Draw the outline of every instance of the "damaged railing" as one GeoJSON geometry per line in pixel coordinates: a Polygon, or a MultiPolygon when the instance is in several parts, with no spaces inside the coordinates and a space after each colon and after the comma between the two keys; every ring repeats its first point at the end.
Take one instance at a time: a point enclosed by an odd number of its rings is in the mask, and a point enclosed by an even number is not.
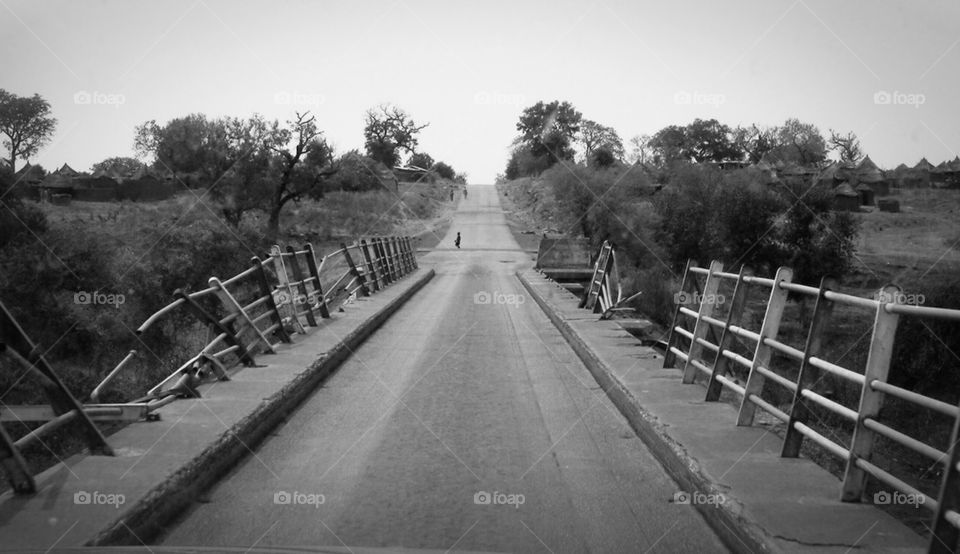
{"type": "Polygon", "coordinates": [[[83,404],[72,395],[10,313],[0,303],[0,358],[8,363],[20,365],[40,380],[50,405],[0,405],[0,423],[8,421],[43,423],[15,442],[0,425],[0,466],[16,494],[28,494],[35,491],[35,484],[20,451],[65,424],[78,424],[92,453],[112,454],[110,448],[93,420],[128,421],[157,418],[156,409],[179,398],[201,396],[196,386],[211,379],[229,380],[229,370],[239,365],[253,366],[257,355],[265,352],[273,353],[281,342],[292,342],[291,335],[318,325],[318,319],[330,318],[331,308],[341,308],[359,296],[367,296],[382,289],[416,269],[418,265],[409,237],[374,237],[357,241],[317,259],[313,246],[308,243],[300,249],[289,247],[284,251],[275,245],[266,258],[252,257],[249,268],[225,280],[212,276],[204,289],[192,293],[179,288],[174,292],[175,300],[147,318],[136,331],[138,335],[179,309],[186,309],[211,331],[203,348],[140,398],[127,403],[99,404],[102,394],[138,354],[131,350],[90,393],[90,403],[83,404]]]}
{"type": "Polygon", "coordinates": [[[787,425],[781,456],[798,457],[803,440],[807,438],[847,464],[840,493],[842,501],[862,501],[869,477],[875,479],[899,494],[907,495],[935,513],[930,552],[955,552],[960,536],[960,449],[957,445],[960,427],[959,407],[891,384],[888,380],[897,327],[901,316],[960,321],[960,310],[911,305],[899,286],[886,285],[871,299],[836,292],[837,281],[825,277],[818,288],[792,283],[793,270],[781,267],[773,279],[757,277],[741,267],[739,273],[723,272],[723,264],[714,260],[707,269],[690,260],[684,273],[663,365],[671,368],[680,359],[683,383],[693,383],[699,374],[706,380],[706,401],[718,401],[723,388],[733,392],[741,399],[737,425],[752,425],[757,407],[787,425]],[[823,359],[823,342],[829,331],[832,313],[838,304],[865,310],[873,319],[868,356],[862,372],[823,359]],[[874,442],[880,436],[943,465],[945,473],[938,501],[928,497],[889,470],[880,467],[874,457],[874,442]],[[879,421],[886,396],[953,418],[955,424],[946,452],[879,421]],[[795,348],[777,339],[787,301],[789,294],[815,299],[814,311],[803,349],[795,348]],[[853,424],[854,431],[848,445],[841,444],[813,429],[814,409],[823,409],[853,424]],[[825,374],[860,387],[860,401],[856,410],[831,399],[820,383],[825,374]],[[744,319],[748,290],[756,287],[767,293],[764,318],[758,330],[747,329],[744,319]],[[784,389],[793,399],[788,412],[761,398],[766,384],[784,389]],[[776,353],[799,364],[797,379],[789,379],[771,370],[771,359],[776,353]],[[734,288],[724,320],[715,316],[716,308],[727,300],[719,288],[722,281],[733,282],[734,288]],[[737,382],[732,374],[733,363],[748,371],[745,381],[737,382]],[[752,357],[735,352],[745,345],[753,345],[752,357]]]}

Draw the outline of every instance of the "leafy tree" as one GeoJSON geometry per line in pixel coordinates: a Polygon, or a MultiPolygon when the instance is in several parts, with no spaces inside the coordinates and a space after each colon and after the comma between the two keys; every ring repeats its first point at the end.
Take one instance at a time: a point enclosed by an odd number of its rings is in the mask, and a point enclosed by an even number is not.
{"type": "Polygon", "coordinates": [[[384,164],[389,168],[393,168],[399,163],[401,152],[414,153],[418,142],[417,136],[422,129],[426,128],[430,124],[417,125],[411,117],[401,108],[387,104],[383,104],[366,112],[364,133],[365,139],[365,146],[368,156],[384,164]]]}
{"type": "Polygon", "coordinates": [[[746,160],[752,163],[759,163],[767,153],[776,146],[776,128],[764,127],[761,128],[754,124],[748,128],[739,126],[732,130],[732,142],[746,160]]]}
{"type": "MultiPolygon", "coordinates": [[[[340,156],[336,163],[338,169],[337,173],[326,180],[323,189],[356,192],[378,189],[386,185],[380,181],[379,173],[386,169],[382,164],[356,150],[352,150],[340,156]]],[[[314,193],[314,198],[318,195],[314,193]]]]}
{"type": "Polygon", "coordinates": [[[555,100],[549,103],[539,102],[523,111],[516,126],[519,135],[514,143],[518,146],[525,146],[534,158],[547,158],[547,167],[562,159],[572,159],[574,154],[571,146],[581,128],[582,114],[568,102],[555,100]]]}
{"type": "Polygon", "coordinates": [[[433,158],[429,154],[421,152],[416,152],[411,155],[407,163],[408,165],[426,169],[432,168],[435,162],[433,158]]]}
{"type": "Polygon", "coordinates": [[[689,157],[700,163],[707,162],[718,162],[730,160],[738,160],[742,158],[742,153],[733,142],[731,129],[726,125],[721,123],[715,119],[703,120],[698,118],[686,126],[684,145],[685,151],[689,157]]]}
{"type": "Polygon", "coordinates": [[[827,147],[826,141],[816,126],[812,124],[802,122],[794,118],[786,120],[784,124],[776,129],[776,146],[767,153],[768,157],[773,161],[793,162],[802,165],[818,165],[826,159],[827,147]]]}
{"type": "Polygon", "coordinates": [[[3,145],[8,150],[10,170],[15,171],[17,158],[25,161],[47,143],[55,131],[57,120],[51,116],[51,108],[49,103],[37,93],[30,97],[21,97],[0,88],[0,134],[4,135],[3,145]]]}
{"type": "Polygon", "coordinates": [[[273,238],[279,234],[279,221],[281,210],[290,200],[299,201],[303,195],[318,189],[324,179],[336,173],[337,169],[333,165],[333,150],[322,137],[322,132],[318,130],[314,116],[307,112],[302,114],[297,112],[295,119],[288,121],[288,127],[280,131],[273,140],[267,141],[266,146],[275,154],[278,176],[272,189],[269,207],[268,232],[273,238]]]}
{"type": "Polygon", "coordinates": [[[633,164],[645,164],[651,156],[650,140],[653,138],[645,134],[643,135],[637,135],[631,138],[629,142],[631,146],[631,150],[628,161],[633,164]]]}
{"type": "Polygon", "coordinates": [[[121,174],[132,174],[141,169],[147,166],[135,158],[127,157],[111,157],[96,163],[91,166],[91,172],[105,171],[106,172],[117,172],[121,174]]]}
{"type": "Polygon", "coordinates": [[[441,161],[434,164],[433,169],[440,177],[445,179],[454,180],[456,176],[455,170],[449,165],[441,161]]]}
{"type": "MultiPolygon", "coordinates": [[[[589,164],[594,161],[594,153],[600,150],[605,151],[604,161],[611,157],[615,160],[622,159],[624,152],[622,140],[614,129],[591,120],[583,120],[580,129],[579,140],[584,149],[584,159],[589,164]]],[[[610,161],[606,166],[613,165],[610,161]]]]}
{"type": "Polygon", "coordinates": [[[685,147],[686,145],[686,133],[683,127],[676,125],[670,125],[656,132],[650,139],[648,145],[653,154],[653,163],[661,167],[670,165],[674,162],[682,160],[689,161],[689,157],[685,147]]]}
{"type": "Polygon", "coordinates": [[[831,129],[829,143],[831,151],[837,151],[841,162],[853,164],[857,164],[863,159],[863,153],[860,142],[857,136],[852,131],[843,136],[831,129]]]}
{"type": "Polygon", "coordinates": [[[531,151],[530,147],[521,144],[515,147],[512,151],[505,170],[505,177],[510,180],[528,176],[538,175],[550,167],[553,163],[549,155],[535,156],[531,151]]]}

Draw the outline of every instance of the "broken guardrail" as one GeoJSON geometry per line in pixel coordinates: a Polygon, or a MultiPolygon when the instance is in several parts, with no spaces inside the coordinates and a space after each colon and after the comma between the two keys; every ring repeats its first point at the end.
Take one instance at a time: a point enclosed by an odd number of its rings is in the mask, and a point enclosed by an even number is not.
{"type": "Polygon", "coordinates": [[[331,306],[341,308],[359,295],[366,296],[382,289],[418,268],[410,237],[363,238],[317,259],[311,243],[300,249],[289,247],[284,251],[275,245],[266,258],[252,257],[250,268],[225,280],[211,276],[205,289],[193,292],[178,289],[174,293],[176,299],[147,318],[136,331],[140,334],[179,308],[185,308],[210,329],[211,337],[203,348],[140,398],[126,403],[99,404],[100,396],[137,355],[135,350],[129,352],[90,393],[90,403],[81,403],[64,385],[43,355],[4,306],[0,302],[0,360],[24,367],[27,372],[40,380],[48,400],[48,405],[0,405],[0,467],[16,494],[30,494],[36,491],[34,479],[21,453],[22,449],[57,429],[69,424],[78,426],[91,453],[112,455],[112,449],[93,421],[128,421],[158,419],[154,411],[178,398],[199,397],[198,384],[211,379],[229,380],[229,370],[239,365],[252,366],[260,352],[274,353],[279,342],[292,342],[291,334],[305,332],[307,327],[318,327],[318,318],[329,318],[331,306]],[[15,442],[2,427],[4,422],[42,423],[15,442]]]}

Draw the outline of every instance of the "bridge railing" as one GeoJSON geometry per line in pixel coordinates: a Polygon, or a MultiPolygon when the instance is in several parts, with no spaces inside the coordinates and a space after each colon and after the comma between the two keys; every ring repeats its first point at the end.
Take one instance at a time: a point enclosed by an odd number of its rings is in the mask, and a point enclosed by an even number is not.
{"type": "Polygon", "coordinates": [[[275,352],[279,342],[291,342],[291,335],[318,325],[318,318],[329,318],[331,307],[342,307],[359,295],[365,296],[382,289],[419,267],[409,237],[374,237],[356,241],[318,259],[312,245],[282,250],[276,245],[265,258],[252,257],[249,268],[227,279],[209,278],[206,289],[190,292],[180,289],[174,292],[175,300],[148,317],[136,331],[141,334],[179,309],[185,308],[211,330],[204,347],[140,398],[124,403],[102,404],[98,400],[115,378],[128,367],[138,352],[130,351],[90,393],[90,403],[81,403],[72,395],[8,311],[0,303],[0,360],[21,365],[43,385],[49,405],[3,405],[0,409],[0,422],[42,422],[37,428],[15,441],[0,427],[0,467],[17,493],[30,494],[36,489],[20,451],[63,425],[78,423],[92,452],[111,453],[109,446],[93,422],[99,420],[126,421],[157,418],[154,410],[179,398],[200,396],[196,386],[209,379],[229,380],[229,370],[241,364],[251,367],[260,353],[275,352]]]}
{"type": "Polygon", "coordinates": [[[802,443],[807,438],[847,464],[840,492],[842,501],[862,501],[869,477],[900,493],[921,500],[917,503],[935,512],[931,551],[955,551],[960,527],[960,451],[957,447],[959,424],[955,424],[947,452],[879,421],[886,396],[960,421],[958,406],[891,384],[888,379],[896,332],[901,316],[960,321],[960,310],[913,305],[898,286],[886,285],[870,299],[836,292],[837,281],[825,277],[818,288],[792,283],[793,270],[781,266],[773,279],[757,277],[742,267],[738,273],[724,272],[722,263],[715,261],[706,269],[689,260],[684,273],[667,344],[664,367],[681,367],[683,383],[693,383],[699,375],[706,379],[706,401],[717,401],[724,389],[740,397],[737,425],[753,425],[757,407],[787,426],[781,456],[798,457],[802,443]],[[835,307],[841,305],[860,309],[873,319],[867,361],[862,370],[844,367],[823,358],[823,345],[835,307]],[[892,471],[880,467],[874,460],[876,438],[881,437],[944,465],[945,475],[939,500],[929,498],[892,471]],[[789,295],[816,300],[804,347],[797,348],[777,340],[789,295]],[[853,434],[848,444],[843,444],[813,429],[810,419],[819,408],[853,424],[853,434]],[[856,410],[829,398],[821,384],[826,374],[860,388],[860,399],[856,410]],[[766,294],[763,319],[758,328],[751,329],[744,316],[749,289],[759,289],[766,294]],[[784,411],[761,397],[766,384],[780,388],[793,398],[789,409],[784,411]],[[792,360],[800,366],[796,379],[789,379],[771,369],[771,360],[774,353],[792,360]],[[729,303],[719,290],[722,282],[733,283],[733,295],[729,303]],[[738,383],[733,374],[737,366],[748,372],[745,380],[738,383]],[[719,305],[725,304],[726,317],[718,317],[719,305]]]}

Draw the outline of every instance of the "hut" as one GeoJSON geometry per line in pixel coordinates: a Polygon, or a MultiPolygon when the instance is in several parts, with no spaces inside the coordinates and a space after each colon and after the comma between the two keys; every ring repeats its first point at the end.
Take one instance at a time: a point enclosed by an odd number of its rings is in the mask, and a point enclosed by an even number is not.
{"type": "Polygon", "coordinates": [[[871,206],[875,205],[875,191],[871,186],[865,183],[860,183],[855,189],[859,197],[860,206],[871,206]]]}
{"type": "Polygon", "coordinates": [[[833,191],[833,211],[848,211],[855,212],[859,211],[860,201],[860,196],[849,183],[842,183],[833,191]]]}
{"type": "Polygon", "coordinates": [[[873,189],[876,196],[889,196],[889,183],[880,169],[867,155],[856,168],[856,182],[867,184],[873,189]]]}

